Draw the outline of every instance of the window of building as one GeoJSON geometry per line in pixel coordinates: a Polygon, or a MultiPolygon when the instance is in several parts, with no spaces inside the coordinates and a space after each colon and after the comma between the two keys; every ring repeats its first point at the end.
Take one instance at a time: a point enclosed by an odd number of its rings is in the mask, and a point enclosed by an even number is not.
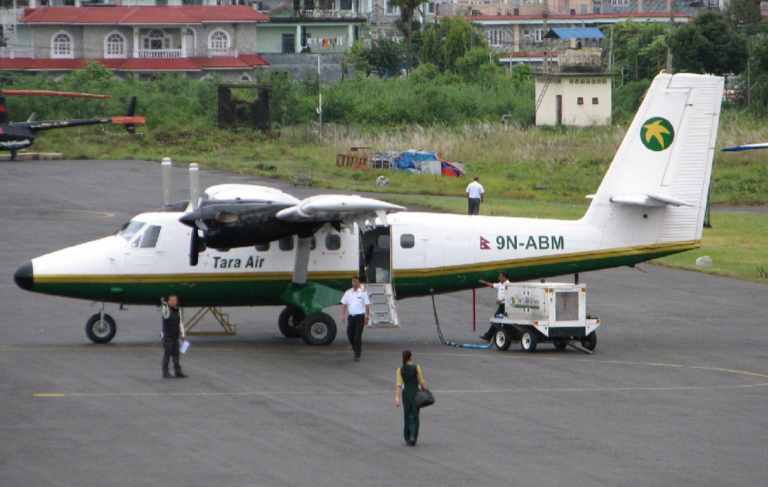
{"type": "Polygon", "coordinates": [[[630,0],[611,0],[611,5],[615,7],[629,7],[630,3],[630,0]]]}
{"type": "Polygon", "coordinates": [[[353,4],[352,0],[340,0],[340,10],[348,10],[346,11],[352,10],[352,4],[353,4]]]}
{"type": "Polygon", "coordinates": [[[403,249],[407,249],[412,248],[415,246],[415,239],[414,235],[410,234],[403,234],[400,238],[400,244],[403,249]]]}
{"type": "Polygon", "coordinates": [[[253,80],[252,79],[250,75],[246,74],[242,74],[239,79],[239,81],[245,82],[249,82],[253,80]]]}
{"type": "Polygon", "coordinates": [[[493,46],[503,46],[506,42],[506,31],[501,29],[495,29],[487,31],[486,36],[490,45],[493,46]]]}
{"type": "Polygon", "coordinates": [[[216,30],[210,34],[209,39],[209,49],[211,52],[211,54],[224,53],[227,51],[230,46],[228,34],[222,30],[216,30]]]}
{"type": "Polygon", "coordinates": [[[592,104],[594,105],[598,105],[599,103],[599,101],[597,97],[593,97],[592,100],[592,104]]]}
{"type": "Polygon", "coordinates": [[[584,100],[583,97],[578,97],[577,99],[577,103],[578,105],[582,105],[584,104],[584,100]]]}
{"type": "Polygon", "coordinates": [[[278,246],[281,251],[289,251],[293,250],[294,246],[294,240],[293,236],[289,236],[278,240],[278,246]]]}
{"type": "Polygon", "coordinates": [[[295,34],[282,34],[282,53],[294,53],[296,49],[295,48],[295,34]]]}
{"type": "Polygon", "coordinates": [[[72,37],[68,34],[64,32],[59,32],[52,37],[52,58],[74,58],[72,37]]]}
{"type": "Polygon", "coordinates": [[[325,245],[327,250],[334,251],[339,250],[341,246],[341,240],[340,235],[336,234],[328,234],[325,239],[325,245]]]}
{"type": "Polygon", "coordinates": [[[121,34],[116,32],[108,35],[105,40],[105,58],[126,58],[126,38],[121,34]]]}

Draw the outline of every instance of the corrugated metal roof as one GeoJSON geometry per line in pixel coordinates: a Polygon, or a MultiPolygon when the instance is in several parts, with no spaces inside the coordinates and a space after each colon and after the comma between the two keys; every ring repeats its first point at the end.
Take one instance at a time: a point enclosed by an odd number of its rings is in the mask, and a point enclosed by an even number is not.
{"type": "Polygon", "coordinates": [[[601,39],[605,38],[604,34],[597,28],[552,28],[545,36],[545,38],[557,38],[565,40],[576,39],[601,39]]]}
{"type": "Polygon", "coordinates": [[[252,8],[244,5],[232,6],[151,6],[125,7],[121,6],[111,7],[44,7],[32,9],[26,9],[22,22],[29,24],[120,24],[131,25],[154,24],[201,24],[209,22],[265,22],[270,21],[268,17],[252,8]]]}

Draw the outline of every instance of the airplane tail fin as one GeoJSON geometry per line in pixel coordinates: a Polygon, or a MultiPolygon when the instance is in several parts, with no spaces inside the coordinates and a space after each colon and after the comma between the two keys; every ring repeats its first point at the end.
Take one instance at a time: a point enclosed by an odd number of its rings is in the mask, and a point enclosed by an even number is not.
{"type": "Polygon", "coordinates": [[[9,123],[9,118],[7,112],[7,107],[5,98],[1,93],[0,96],[0,124],[5,124],[9,123]]]}
{"type": "Polygon", "coordinates": [[[709,75],[681,74],[673,75],[662,73],[654,79],[585,216],[583,221],[600,229],[602,233],[602,248],[629,248],[644,254],[663,255],[698,247],[701,239],[722,101],[723,78],[709,75]]]}

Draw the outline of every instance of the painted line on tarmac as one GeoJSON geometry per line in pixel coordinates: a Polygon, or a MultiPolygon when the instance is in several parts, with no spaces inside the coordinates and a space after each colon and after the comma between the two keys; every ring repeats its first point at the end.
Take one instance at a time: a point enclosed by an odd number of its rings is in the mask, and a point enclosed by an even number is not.
{"type": "Polygon", "coordinates": [[[34,210],[55,212],[72,213],[81,213],[112,218],[116,216],[115,213],[91,210],[74,209],[51,207],[18,206],[11,206],[7,208],[18,210],[34,210]]]}
{"type": "MultiPolygon", "coordinates": [[[[202,392],[109,392],[65,393],[57,392],[32,394],[37,398],[121,398],[144,397],[237,397],[260,396],[328,396],[359,395],[378,395],[391,394],[391,389],[370,391],[329,391],[325,390],[297,391],[264,391],[202,392]]],[[[476,395],[480,394],[529,393],[575,393],[674,391],[720,390],[745,389],[761,387],[768,387],[768,382],[733,385],[711,386],[701,385],[684,386],[620,387],[574,388],[508,388],[486,389],[431,389],[436,394],[464,395],[469,394],[476,395]]]]}

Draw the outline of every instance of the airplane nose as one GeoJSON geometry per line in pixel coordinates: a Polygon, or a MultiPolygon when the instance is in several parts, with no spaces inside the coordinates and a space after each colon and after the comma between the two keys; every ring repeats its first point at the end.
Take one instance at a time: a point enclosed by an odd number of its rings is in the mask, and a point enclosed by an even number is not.
{"type": "Polygon", "coordinates": [[[33,291],[33,265],[31,261],[27,261],[18,268],[14,274],[14,280],[17,285],[21,288],[28,291],[33,291]]]}

